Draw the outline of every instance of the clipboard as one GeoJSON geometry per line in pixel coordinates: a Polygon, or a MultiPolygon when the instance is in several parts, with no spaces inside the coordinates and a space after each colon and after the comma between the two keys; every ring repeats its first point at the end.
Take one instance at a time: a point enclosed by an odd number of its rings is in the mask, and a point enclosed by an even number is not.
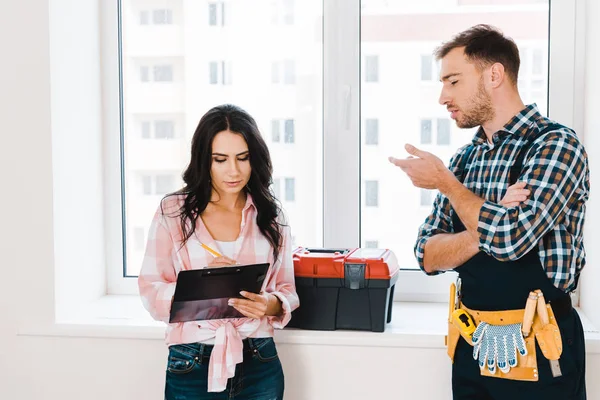
{"type": "Polygon", "coordinates": [[[269,267],[269,263],[259,263],[261,264],[240,265],[225,267],[184,270],[179,272],[169,318],[169,323],[230,318],[241,318],[246,317],[227,303],[230,298],[241,298],[240,291],[256,293],[260,292],[269,267]]]}

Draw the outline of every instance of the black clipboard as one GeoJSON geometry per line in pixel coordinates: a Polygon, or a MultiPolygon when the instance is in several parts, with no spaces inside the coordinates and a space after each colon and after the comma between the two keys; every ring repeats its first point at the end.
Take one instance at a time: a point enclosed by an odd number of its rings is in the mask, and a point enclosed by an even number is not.
{"type": "Polygon", "coordinates": [[[169,319],[170,323],[213,319],[236,318],[245,317],[240,312],[228,305],[228,299],[241,297],[240,291],[255,293],[260,293],[270,263],[259,263],[261,264],[240,265],[224,267],[180,271],[177,278],[176,286],[169,319]]]}

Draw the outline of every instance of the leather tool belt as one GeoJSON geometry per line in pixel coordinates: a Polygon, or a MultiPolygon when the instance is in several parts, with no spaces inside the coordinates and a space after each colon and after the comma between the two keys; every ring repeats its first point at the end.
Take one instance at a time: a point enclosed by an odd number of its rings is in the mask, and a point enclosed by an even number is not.
{"type": "MultiPolygon", "coordinates": [[[[526,355],[517,354],[517,365],[505,373],[498,369],[493,373],[489,372],[487,368],[480,369],[482,375],[506,379],[526,381],[539,381],[536,351],[536,339],[544,357],[548,360],[558,360],[562,352],[562,341],[560,332],[553,309],[550,304],[546,304],[549,323],[543,324],[538,312],[534,315],[530,334],[525,339],[527,351],[526,355]]],[[[482,322],[498,326],[516,324],[522,324],[524,317],[525,309],[501,311],[485,311],[471,310],[460,303],[459,307],[467,312],[473,319],[476,326],[482,322]]],[[[446,338],[447,352],[453,362],[456,347],[462,333],[449,317],[448,322],[448,334],[446,338]]],[[[568,308],[565,301],[556,305],[561,314],[571,310],[570,299],[567,295],[568,303],[568,308]]],[[[467,335],[462,336],[473,347],[471,337],[467,335]]]]}

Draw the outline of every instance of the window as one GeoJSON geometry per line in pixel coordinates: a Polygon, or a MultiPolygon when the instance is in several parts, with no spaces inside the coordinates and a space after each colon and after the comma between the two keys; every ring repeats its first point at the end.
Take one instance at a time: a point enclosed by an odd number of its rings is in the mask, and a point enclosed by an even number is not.
{"type": "MultiPolygon", "coordinates": [[[[361,12],[360,43],[362,82],[385,82],[374,91],[363,84],[358,109],[364,115],[382,110],[403,127],[379,132],[379,140],[392,156],[405,157],[404,143],[419,144],[442,159],[446,165],[458,147],[472,137],[474,130],[460,130],[460,141],[453,137],[459,130],[443,106],[438,103],[441,87],[438,83],[439,67],[433,54],[434,49],[464,29],[477,24],[486,23],[498,26],[507,36],[515,38],[518,49],[528,48],[521,55],[522,62],[519,87],[525,103],[537,103],[542,113],[546,113],[546,101],[548,81],[549,13],[549,1],[532,2],[527,0],[511,1],[511,10],[501,6],[499,1],[495,3],[480,1],[476,13],[469,7],[460,6],[455,2],[435,2],[444,5],[444,12],[433,9],[427,12],[420,11],[418,19],[408,2],[374,1],[367,3],[361,12]],[[428,21],[426,30],[420,29],[424,20],[428,21]],[[390,71],[390,76],[383,77],[384,71],[390,71]]],[[[369,150],[365,139],[361,148],[359,169],[362,175],[374,182],[361,185],[362,208],[359,227],[360,237],[366,239],[377,238],[380,243],[390,243],[402,267],[418,269],[412,248],[416,240],[418,229],[431,211],[436,191],[423,191],[414,187],[401,171],[386,173],[377,168],[383,155],[369,150]],[[390,220],[401,221],[402,228],[392,232],[385,229],[390,220]],[[370,208],[378,206],[376,213],[370,208]]],[[[353,166],[348,160],[348,171],[353,166]]],[[[353,61],[348,57],[346,64],[353,61]]],[[[343,93],[343,85],[338,92],[343,93]]]]}
{"type": "Polygon", "coordinates": [[[450,145],[450,136],[451,132],[450,123],[450,119],[437,119],[437,145],[450,145]]]}
{"type": "Polygon", "coordinates": [[[542,114],[546,114],[547,104],[548,72],[548,68],[547,41],[529,41],[526,46],[519,46],[520,50],[521,65],[519,72],[518,86],[521,96],[526,104],[532,103],[536,103],[542,114]]]}
{"type": "Polygon", "coordinates": [[[279,178],[274,178],[272,188],[274,196],[278,199],[280,198],[281,194],[281,179],[279,178]]]}
{"type": "Polygon", "coordinates": [[[288,59],[289,60],[278,61],[272,62],[271,67],[271,82],[274,84],[295,84],[296,80],[295,61],[288,59]]]}
{"type": "Polygon", "coordinates": [[[294,84],[296,83],[296,79],[295,64],[294,60],[284,60],[283,64],[284,70],[284,83],[287,84],[294,84]]]}
{"type": "Polygon", "coordinates": [[[178,189],[177,177],[172,174],[164,174],[161,173],[157,174],[145,174],[141,176],[142,194],[148,196],[163,196],[168,193],[170,193],[178,189]]]}
{"type": "Polygon", "coordinates": [[[155,65],[153,69],[154,79],[154,81],[159,82],[172,82],[173,80],[173,66],[171,65],[155,65]]]}
{"type": "Polygon", "coordinates": [[[294,0],[283,0],[283,21],[285,25],[293,25],[294,23],[294,0]]]}
{"type": "Polygon", "coordinates": [[[294,0],[274,0],[272,3],[272,12],[271,23],[275,25],[294,25],[294,0]]]}
{"type": "Polygon", "coordinates": [[[155,193],[161,195],[174,191],[176,188],[176,178],[172,175],[157,175],[156,180],[155,193]]]}
{"type": "Polygon", "coordinates": [[[142,194],[145,195],[152,195],[154,191],[153,188],[153,177],[149,175],[144,175],[141,177],[142,183],[142,194]]]}
{"type": "Polygon", "coordinates": [[[153,23],[156,25],[166,25],[173,24],[172,11],[173,10],[167,9],[159,9],[153,11],[153,23]]]}
{"type": "MultiPolygon", "coordinates": [[[[403,143],[427,143],[428,149],[447,163],[457,145],[472,135],[462,130],[460,141],[452,135],[459,133],[452,120],[440,122],[449,115],[437,102],[440,93],[433,84],[438,74],[431,50],[465,27],[479,23],[499,25],[508,36],[517,38],[517,46],[531,49],[523,63],[528,69],[520,76],[529,98],[540,105],[539,93],[548,94],[548,3],[512,2],[509,8],[496,5],[478,6],[476,12],[448,1],[442,13],[434,9],[415,18],[414,10],[402,6],[405,2],[378,1],[361,9],[338,1],[290,2],[290,26],[285,24],[284,2],[280,0],[231,2],[233,12],[244,16],[231,25],[228,12],[227,29],[207,29],[222,24],[217,0],[204,2],[176,2],[172,19],[184,14],[186,26],[198,26],[198,30],[181,29],[168,38],[168,45],[150,42],[158,32],[154,29],[132,29],[120,27],[123,54],[118,52],[122,67],[122,130],[127,146],[121,150],[124,160],[135,160],[123,166],[124,218],[128,227],[146,227],[149,221],[138,209],[151,207],[155,198],[141,195],[139,174],[153,175],[158,168],[174,176],[175,188],[188,159],[187,146],[163,145],[158,154],[141,154],[131,135],[139,137],[141,128],[135,122],[142,115],[158,115],[150,119],[150,137],[154,139],[155,121],[165,119],[160,115],[181,114],[175,125],[176,137],[190,138],[201,113],[220,101],[241,104],[256,119],[271,151],[274,171],[280,183],[273,182],[273,190],[278,191],[299,243],[310,246],[356,246],[377,240],[380,246],[388,244],[398,257],[402,268],[415,268],[416,264],[412,250],[417,228],[430,211],[430,206],[420,206],[423,194],[385,162],[385,157],[391,155],[403,157],[403,143]],[[182,85],[141,85],[140,55],[148,49],[139,43],[152,43],[151,58],[144,63],[149,81],[153,81],[153,66],[176,54],[186,62],[173,62],[172,79],[182,85]],[[224,60],[243,60],[230,87],[224,87],[224,60]],[[247,48],[223,47],[223,43],[253,43],[261,47],[259,54],[247,48]],[[265,38],[282,38],[286,46],[265,46],[265,38]],[[277,4],[277,24],[269,24],[270,4],[277,4]],[[400,127],[383,128],[387,117],[402,122],[400,127]],[[402,229],[385,229],[391,221],[401,221],[402,229]],[[293,145],[286,144],[292,137],[291,122],[286,130],[286,120],[293,120],[293,145]],[[247,13],[254,5],[264,12],[247,13]],[[423,19],[427,19],[428,30],[422,29],[423,19]],[[330,30],[336,34],[324,34],[322,26],[330,30]],[[247,57],[248,52],[259,56],[247,57]]],[[[135,275],[138,266],[132,258],[125,268],[128,275],[135,275]]],[[[134,0],[121,0],[127,11],[135,9],[134,0]]],[[[552,78],[554,83],[566,79],[559,75],[552,78]]],[[[150,191],[154,193],[156,182],[150,181],[150,191]]]]}
{"type": "Polygon", "coordinates": [[[213,61],[209,63],[209,83],[212,85],[230,85],[232,82],[232,70],[230,62],[222,61],[213,61]]]}
{"type": "Polygon", "coordinates": [[[148,25],[149,23],[149,12],[147,11],[141,11],[140,14],[140,25],[148,25]]]}
{"type": "Polygon", "coordinates": [[[433,144],[433,132],[436,131],[436,144],[440,146],[446,146],[451,144],[451,120],[446,118],[439,118],[435,120],[431,119],[422,119],[420,122],[420,143],[424,145],[433,144]]]}
{"type": "Polygon", "coordinates": [[[365,200],[365,205],[368,207],[378,207],[379,204],[378,199],[379,195],[378,190],[379,182],[375,180],[367,180],[365,183],[365,191],[366,195],[365,200]]]}
{"type": "Polygon", "coordinates": [[[142,121],[140,125],[141,127],[141,137],[144,139],[150,139],[151,137],[151,126],[149,121],[142,121]]]}
{"type": "Polygon", "coordinates": [[[539,48],[537,48],[533,50],[532,69],[532,74],[537,75],[542,74],[544,69],[544,58],[543,50],[539,48]]]}
{"type": "Polygon", "coordinates": [[[379,139],[379,119],[370,118],[365,120],[365,143],[368,145],[378,145],[379,139]]]}
{"type": "Polygon", "coordinates": [[[295,201],[295,178],[285,178],[285,200],[289,202],[291,202],[295,201]]]}
{"type": "Polygon", "coordinates": [[[146,66],[141,66],[140,69],[140,81],[143,82],[149,82],[149,68],[146,66]]]}
{"type": "Polygon", "coordinates": [[[280,120],[272,120],[271,123],[271,134],[272,140],[275,144],[280,142],[280,120]]]}
{"type": "Polygon", "coordinates": [[[284,142],[287,143],[294,143],[295,139],[294,132],[295,132],[294,125],[294,120],[292,119],[288,119],[284,121],[285,125],[284,133],[285,131],[284,142]]]}
{"type": "Polygon", "coordinates": [[[209,10],[208,8],[209,20],[209,26],[225,26],[225,6],[224,2],[214,2],[208,4],[209,10]]]}
{"type": "Polygon", "coordinates": [[[175,133],[174,122],[170,120],[156,120],[155,123],[155,139],[171,139],[175,137],[175,133]]]}
{"type": "Polygon", "coordinates": [[[429,81],[434,80],[433,65],[433,57],[430,53],[426,55],[421,55],[421,80],[424,81],[429,81]]]}
{"type": "Polygon", "coordinates": [[[431,144],[432,142],[432,120],[430,119],[422,119],[421,121],[420,136],[420,143],[423,144],[431,144]]]}
{"type": "MultiPolygon", "coordinates": [[[[217,104],[230,103],[241,106],[255,118],[269,147],[274,173],[279,178],[273,182],[273,189],[286,206],[285,211],[298,241],[308,246],[323,246],[323,104],[323,42],[314,38],[324,38],[322,24],[324,4],[322,0],[301,3],[288,0],[266,1],[250,0],[231,2],[221,0],[172,2],[153,2],[142,18],[140,4],[134,0],[123,0],[119,2],[121,16],[128,16],[131,10],[139,10],[132,15],[138,28],[138,19],[146,18],[148,24],[181,24],[194,29],[167,30],[164,34],[155,29],[132,29],[125,18],[114,34],[120,35],[120,41],[102,41],[103,46],[113,49],[106,52],[120,58],[107,61],[105,67],[108,75],[116,74],[105,85],[114,89],[113,81],[122,83],[122,92],[114,104],[121,113],[112,125],[121,123],[124,147],[117,138],[113,146],[124,160],[123,171],[115,172],[115,192],[123,193],[125,206],[123,212],[127,234],[134,235],[134,226],[147,229],[156,206],[156,197],[181,187],[181,176],[189,160],[189,143],[202,114],[217,104]],[[285,38],[285,48],[265,46],[265,38],[285,38]],[[269,23],[270,5],[276,3],[278,20],[275,25],[269,23]],[[264,88],[273,83],[284,89],[267,93],[264,88]],[[233,67],[234,60],[241,60],[239,73],[233,67]],[[259,53],[244,44],[262,46],[259,53]],[[141,138],[147,141],[163,141],[159,145],[144,143],[141,138]],[[285,151],[273,151],[276,145],[285,147],[285,151]],[[300,67],[302,72],[302,86],[298,87],[300,67]],[[231,23],[234,14],[244,16],[231,23]],[[238,43],[242,46],[231,46],[226,43],[238,43]]],[[[120,257],[112,254],[110,265],[120,265],[126,276],[136,276],[140,267],[139,256],[131,245],[121,249],[120,257]]],[[[134,244],[134,237],[127,237],[125,243],[134,244]]]]}
{"type": "Polygon", "coordinates": [[[365,82],[379,82],[379,56],[365,56],[365,82]]]}

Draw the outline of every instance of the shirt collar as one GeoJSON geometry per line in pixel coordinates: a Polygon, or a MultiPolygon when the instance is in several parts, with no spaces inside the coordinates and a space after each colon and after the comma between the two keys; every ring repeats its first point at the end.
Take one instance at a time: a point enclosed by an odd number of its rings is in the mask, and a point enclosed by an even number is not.
{"type": "MultiPolygon", "coordinates": [[[[498,131],[492,135],[492,139],[493,145],[495,145],[508,136],[515,135],[519,136],[523,134],[542,117],[535,103],[528,105],[521,111],[513,117],[498,131]]],[[[482,127],[480,126],[477,131],[472,140],[473,145],[481,145],[487,143],[487,137],[482,127]]]]}

